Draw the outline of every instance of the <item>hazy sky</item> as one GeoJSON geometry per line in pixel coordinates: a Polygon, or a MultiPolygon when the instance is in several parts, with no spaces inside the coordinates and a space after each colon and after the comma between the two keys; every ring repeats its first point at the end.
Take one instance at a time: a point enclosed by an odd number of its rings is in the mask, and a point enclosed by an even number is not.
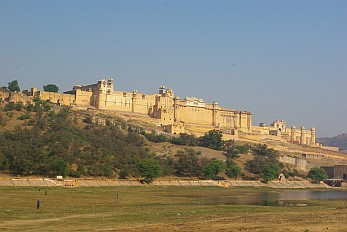
{"type": "Polygon", "coordinates": [[[278,118],[287,121],[287,126],[295,125],[308,128],[315,127],[319,137],[336,135],[347,131],[347,1],[328,0],[324,1],[303,0],[281,1],[182,1],[14,1],[0,0],[0,86],[7,86],[8,82],[17,79],[22,90],[52,83],[58,85],[61,91],[70,90],[74,84],[91,84],[100,79],[114,77],[116,90],[137,91],[147,93],[156,93],[160,85],[172,88],[177,96],[183,98],[187,96],[203,98],[207,102],[218,101],[220,106],[253,112],[253,125],[263,122],[267,124],[278,118]]]}

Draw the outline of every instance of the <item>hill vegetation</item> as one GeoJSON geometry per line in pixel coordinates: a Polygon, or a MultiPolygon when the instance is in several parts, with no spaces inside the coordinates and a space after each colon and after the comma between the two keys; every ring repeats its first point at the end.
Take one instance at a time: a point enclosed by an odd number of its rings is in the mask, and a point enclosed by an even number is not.
{"type": "Polygon", "coordinates": [[[262,177],[266,180],[276,178],[277,173],[285,167],[277,161],[278,152],[263,145],[238,145],[231,141],[222,141],[222,131],[212,130],[199,138],[192,135],[182,134],[177,137],[168,137],[153,130],[149,132],[143,127],[118,117],[107,119],[103,125],[94,122],[91,114],[77,115],[67,107],[59,107],[37,98],[33,104],[11,103],[1,102],[0,121],[2,128],[8,128],[7,125],[15,124],[11,129],[0,131],[0,171],[14,175],[29,175],[52,176],[59,175],[75,177],[88,176],[98,177],[99,176],[125,178],[143,176],[147,182],[160,175],[168,176],[173,175],[180,177],[188,177],[212,179],[217,179],[226,177],[233,178],[242,177],[247,178],[235,161],[242,154],[254,154],[254,159],[248,161],[245,169],[256,176],[251,178],[262,177]],[[150,144],[166,142],[183,147],[172,157],[164,155],[158,156],[150,150],[150,144]],[[195,150],[193,146],[202,146],[223,152],[226,161],[208,158],[201,156],[201,152],[195,150]],[[270,164],[266,166],[270,170],[263,169],[264,164],[270,164]],[[268,172],[275,174],[270,175],[264,174],[268,172]]]}
{"type": "Polygon", "coordinates": [[[339,147],[340,151],[343,152],[347,153],[347,133],[344,133],[337,136],[330,138],[324,137],[326,138],[317,138],[317,142],[324,144],[322,145],[330,146],[334,146],[339,147]]]}

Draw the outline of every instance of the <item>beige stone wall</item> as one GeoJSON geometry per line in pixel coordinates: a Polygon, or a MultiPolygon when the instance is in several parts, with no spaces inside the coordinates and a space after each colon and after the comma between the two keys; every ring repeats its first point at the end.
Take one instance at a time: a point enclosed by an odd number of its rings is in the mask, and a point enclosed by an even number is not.
{"type": "Polygon", "coordinates": [[[133,107],[132,104],[132,95],[134,95],[130,92],[116,91],[114,97],[114,104],[109,104],[109,107],[114,107],[113,109],[117,110],[122,111],[132,112],[133,107]]]}
{"type": "Polygon", "coordinates": [[[80,89],[77,89],[74,96],[70,94],[71,98],[75,99],[73,105],[86,106],[90,106],[90,105],[94,106],[96,104],[96,100],[93,94],[93,92],[88,91],[84,91],[80,89]]]}
{"type": "Polygon", "coordinates": [[[156,96],[155,94],[153,95],[139,94],[135,93],[137,94],[133,94],[133,102],[132,100],[133,107],[132,111],[134,112],[146,114],[152,114],[153,110],[153,107],[155,103],[156,96]]]}
{"type": "Polygon", "coordinates": [[[32,97],[28,97],[28,96],[22,93],[20,93],[14,92],[16,93],[11,93],[9,97],[9,101],[12,102],[22,102],[23,104],[32,103],[33,98],[32,97]]]}
{"type": "Polygon", "coordinates": [[[269,135],[269,133],[272,128],[267,126],[253,126],[252,129],[252,134],[259,135],[269,135]]]}
{"type": "Polygon", "coordinates": [[[295,168],[302,171],[307,171],[307,162],[306,160],[294,157],[286,156],[280,156],[279,159],[280,162],[287,163],[293,165],[294,165],[295,168]]]}
{"type": "Polygon", "coordinates": [[[75,103],[75,96],[70,94],[59,93],[47,92],[42,91],[38,91],[34,93],[33,92],[33,96],[45,100],[49,100],[50,102],[62,105],[67,105],[67,106],[76,104],[75,103]]]}
{"type": "Polygon", "coordinates": [[[213,104],[209,104],[205,103],[204,105],[196,106],[191,105],[185,100],[176,100],[175,107],[175,121],[182,121],[186,123],[207,125],[212,126],[219,128],[236,128],[240,130],[245,132],[249,132],[252,128],[251,123],[252,123],[251,114],[247,112],[236,111],[219,107],[217,103],[213,104]]]}
{"type": "Polygon", "coordinates": [[[180,122],[182,123],[177,123],[166,125],[163,126],[164,131],[172,134],[178,134],[176,135],[183,133],[185,133],[185,128],[184,123],[180,122]]]}
{"type": "Polygon", "coordinates": [[[213,112],[211,108],[207,106],[206,108],[200,107],[196,107],[187,105],[185,101],[180,101],[182,102],[179,102],[176,108],[177,121],[182,121],[186,123],[204,124],[208,125],[212,125],[212,114],[213,112]]]}
{"type": "Polygon", "coordinates": [[[327,146],[320,146],[321,149],[332,151],[339,152],[339,147],[327,146]]]}
{"type": "Polygon", "coordinates": [[[239,124],[238,119],[239,121],[239,116],[237,112],[236,111],[232,111],[222,110],[223,111],[219,111],[217,118],[217,124],[218,124],[222,127],[233,128],[238,126],[239,124]]]}

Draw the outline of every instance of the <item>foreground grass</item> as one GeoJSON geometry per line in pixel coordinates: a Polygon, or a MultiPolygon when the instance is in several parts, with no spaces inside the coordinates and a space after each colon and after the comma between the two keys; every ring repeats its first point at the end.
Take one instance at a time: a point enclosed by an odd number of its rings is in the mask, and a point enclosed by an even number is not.
{"type": "Polygon", "coordinates": [[[347,204],[344,200],[326,201],[314,201],[306,202],[310,206],[267,206],[226,204],[223,199],[230,196],[240,196],[265,191],[277,191],[272,189],[252,188],[240,188],[228,189],[213,187],[161,187],[150,186],[146,187],[94,187],[69,189],[65,188],[13,187],[0,187],[0,231],[35,231],[39,230],[52,231],[82,231],[86,230],[127,231],[227,231],[306,231],[322,231],[326,230],[335,231],[346,231],[347,204]],[[36,202],[39,198],[41,202],[40,210],[36,210],[36,202]],[[49,192],[46,196],[43,191],[49,192]]]}

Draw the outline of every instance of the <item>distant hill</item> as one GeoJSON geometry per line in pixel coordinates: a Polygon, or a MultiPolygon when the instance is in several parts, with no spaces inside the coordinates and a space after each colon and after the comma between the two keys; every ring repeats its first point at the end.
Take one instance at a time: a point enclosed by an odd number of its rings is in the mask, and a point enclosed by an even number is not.
{"type": "Polygon", "coordinates": [[[324,144],[322,145],[331,146],[335,146],[339,147],[341,152],[346,152],[347,154],[347,133],[344,133],[337,136],[330,138],[316,138],[317,142],[324,144]]]}

